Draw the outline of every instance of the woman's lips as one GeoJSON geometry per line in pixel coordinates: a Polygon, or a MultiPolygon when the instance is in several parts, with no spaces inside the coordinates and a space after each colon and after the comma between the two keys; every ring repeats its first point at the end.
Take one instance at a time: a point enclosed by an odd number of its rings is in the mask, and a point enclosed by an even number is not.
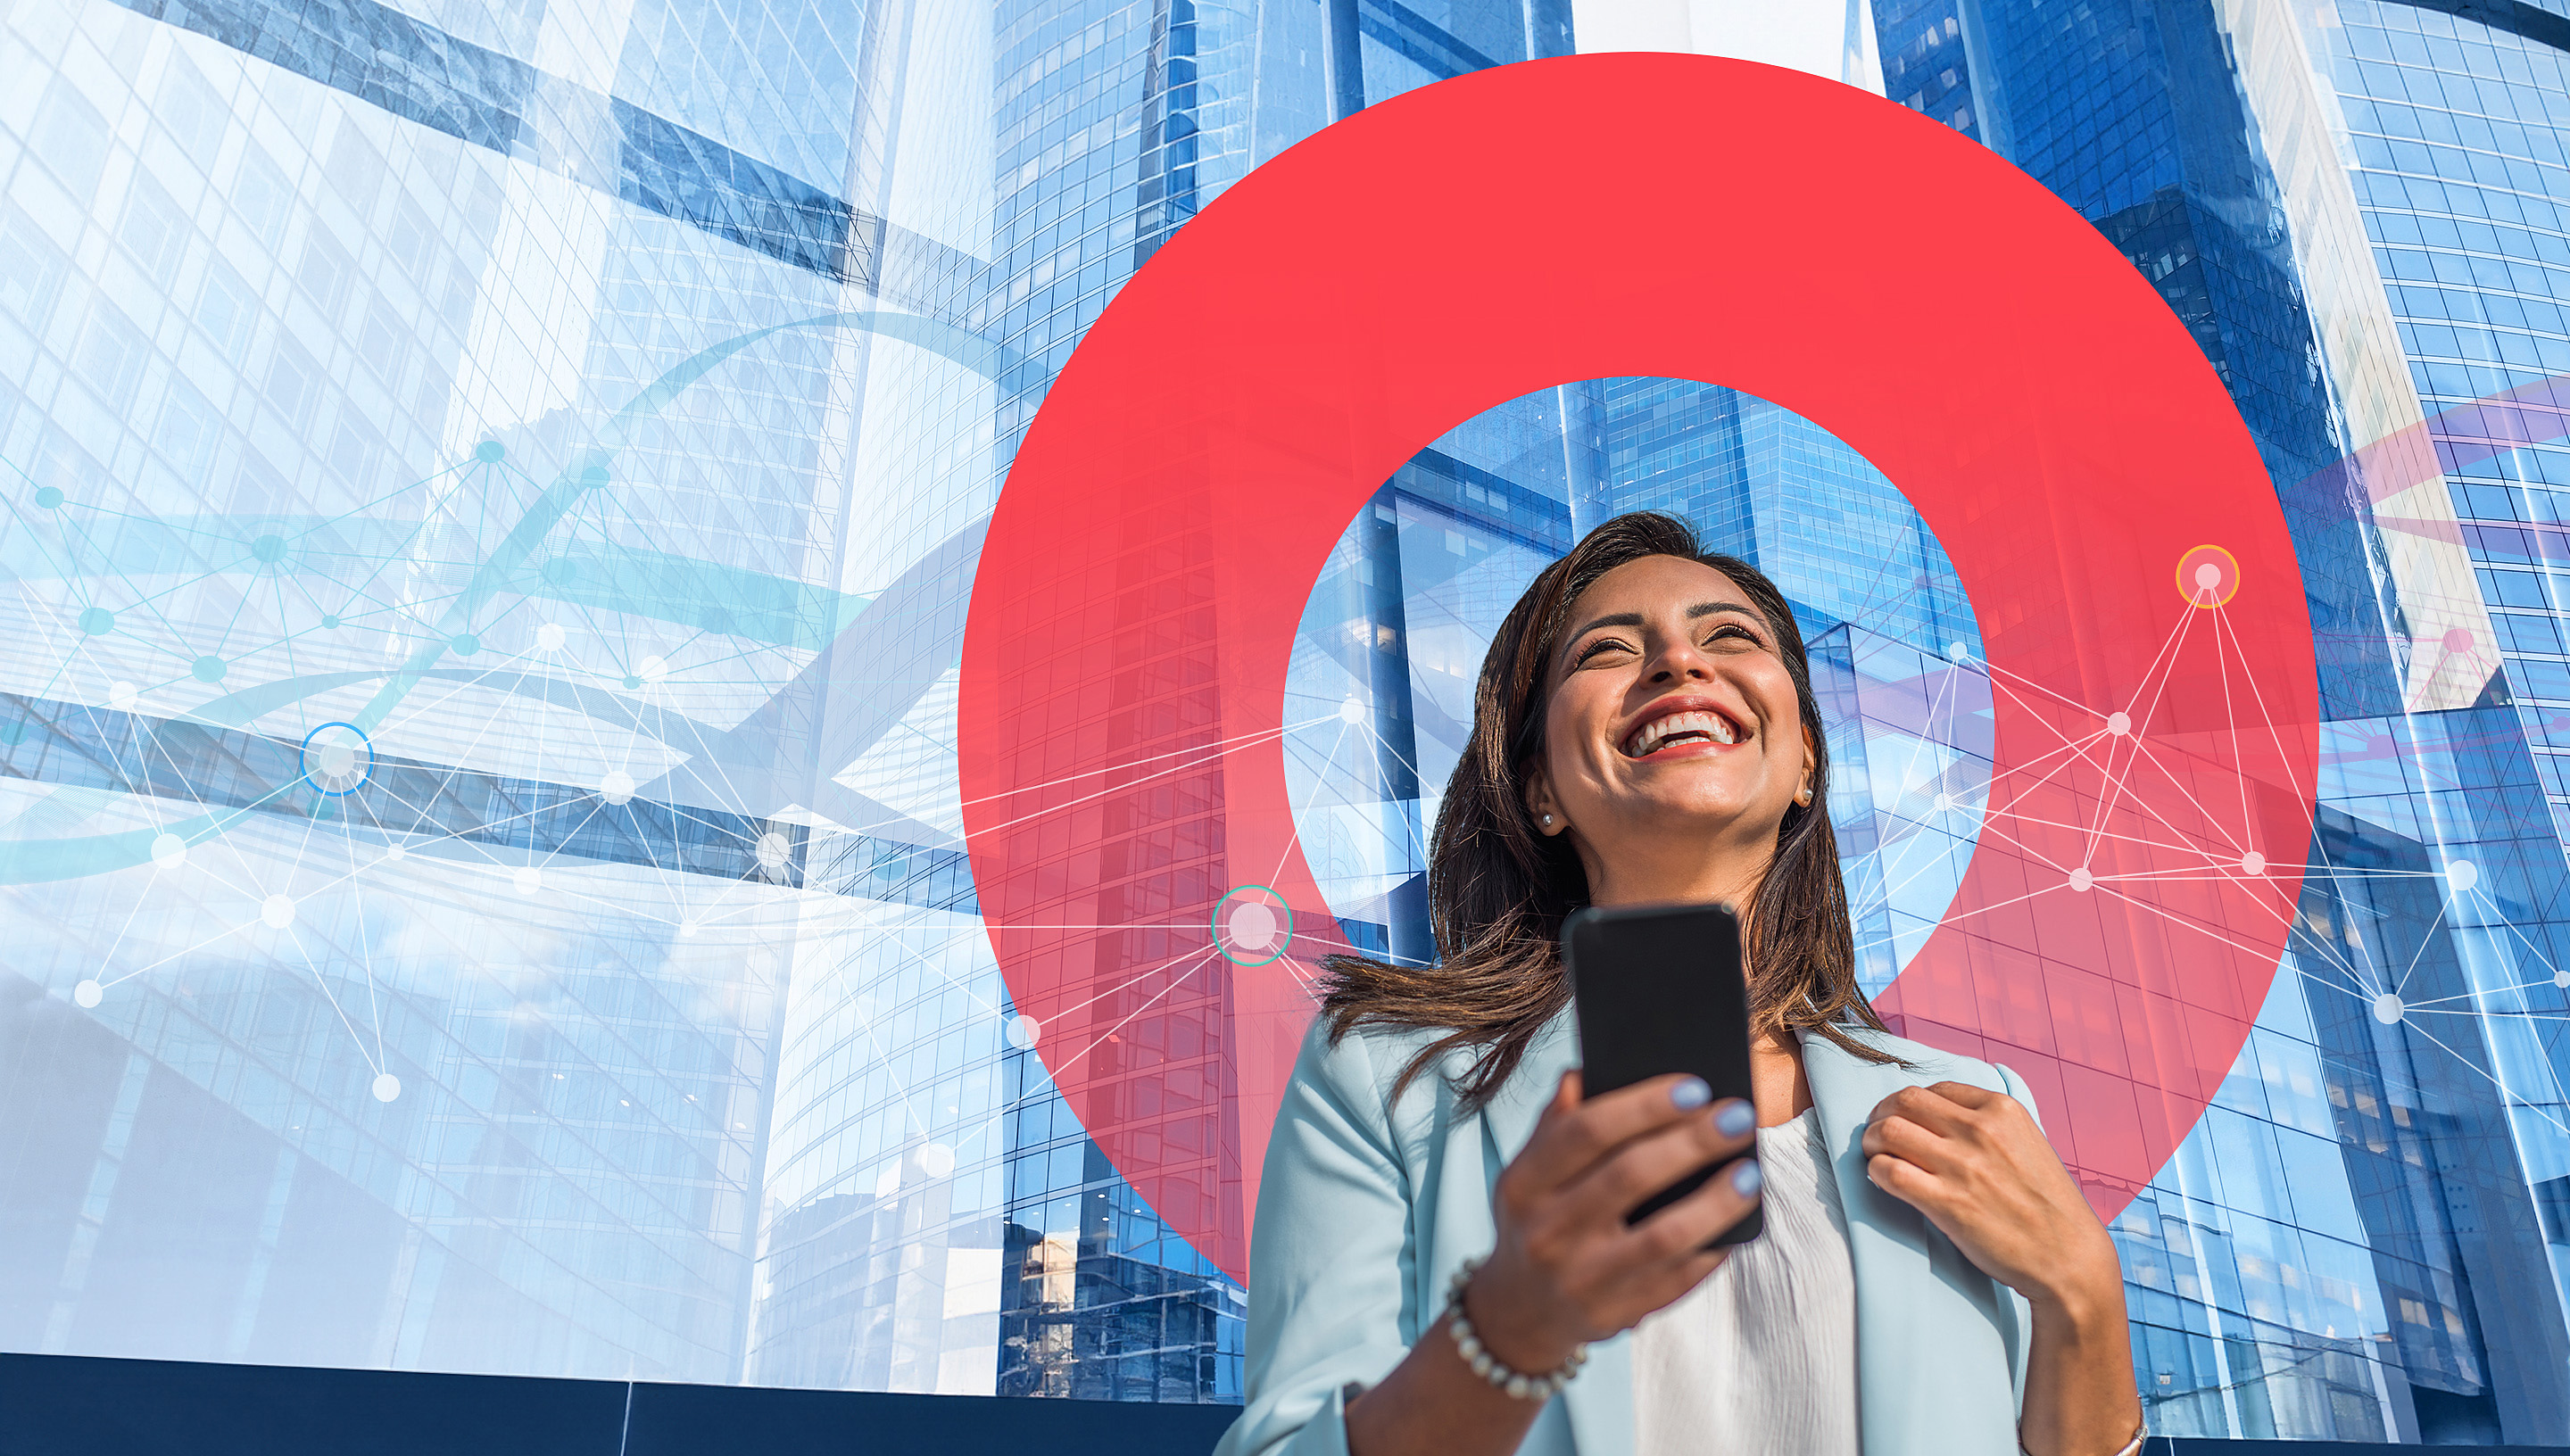
{"type": "Polygon", "coordinates": [[[1654,757],[1668,746],[1703,745],[1732,748],[1750,737],[1728,714],[1702,702],[1678,702],[1649,717],[1631,731],[1618,746],[1625,757],[1638,759],[1654,757]]]}

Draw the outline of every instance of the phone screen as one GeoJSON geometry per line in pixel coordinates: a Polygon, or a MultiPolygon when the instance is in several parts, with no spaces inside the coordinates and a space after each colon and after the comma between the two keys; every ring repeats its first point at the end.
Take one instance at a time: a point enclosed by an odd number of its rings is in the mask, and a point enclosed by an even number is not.
{"type": "MultiPolygon", "coordinates": [[[[1571,986],[1582,1067],[1583,1096],[1595,1096],[1667,1073],[1691,1073],[1705,1080],[1715,1098],[1753,1099],[1748,1012],[1738,920],[1724,906],[1658,906],[1576,910],[1563,922],[1562,947],[1571,986]]],[[[1637,1222],[1698,1188],[1731,1159],[1707,1166],[1628,1212],[1627,1223],[1637,1222]]],[[[1763,1214],[1756,1210],[1712,1241],[1707,1248],[1748,1243],[1763,1232],[1763,1214]]]]}

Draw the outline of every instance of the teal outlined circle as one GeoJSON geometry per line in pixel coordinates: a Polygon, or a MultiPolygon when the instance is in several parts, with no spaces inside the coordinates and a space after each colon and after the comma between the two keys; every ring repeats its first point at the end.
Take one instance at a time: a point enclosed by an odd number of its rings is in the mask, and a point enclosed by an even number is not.
{"type": "Polygon", "coordinates": [[[1209,930],[1217,947],[1225,958],[1238,967],[1249,968],[1266,965],[1282,957],[1290,946],[1294,931],[1294,913],[1291,907],[1277,891],[1265,885],[1241,885],[1229,890],[1214,908],[1209,919],[1209,930]],[[1262,895],[1282,918],[1270,952],[1257,958],[1244,958],[1235,952],[1232,940],[1225,927],[1228,912],[1240,897],[1252,891],[1262,895]]]}

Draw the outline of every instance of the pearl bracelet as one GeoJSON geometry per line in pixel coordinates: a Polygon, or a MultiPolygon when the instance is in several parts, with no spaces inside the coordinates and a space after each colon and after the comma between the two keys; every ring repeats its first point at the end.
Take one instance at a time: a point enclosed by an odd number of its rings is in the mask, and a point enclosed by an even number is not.
{"type": "Polygon", "coordinates": [[[1517,1372],[1496,1358],[1482,1342],[1466,1310],[1464,1296],[1467,1285],[1484,1261],[1479,1258],[1468,1260],[1457,1270],[1451,1281],[1445,1311],[1449,1332],[1474,1373],[1512,1398],[1541,1401],[1555,1395],[1572,1380],[1589,1357],[1586,1343],[1576,1346],[1562,1365],[1549,1373],[1534,1375],[1517,1372]]]}

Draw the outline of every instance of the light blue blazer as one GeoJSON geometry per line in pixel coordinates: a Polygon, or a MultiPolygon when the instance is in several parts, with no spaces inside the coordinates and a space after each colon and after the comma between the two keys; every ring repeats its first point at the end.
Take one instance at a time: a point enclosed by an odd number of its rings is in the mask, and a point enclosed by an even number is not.
{"type": "MultiPolygon", "coordinates": [[[[1254,1231],[1243,1409],[1216,1456],[1347,1456],[1342,1387],[1380,1381],[1442,1313],[1445,1288],[1458,1265],[1495,1247],[1493,1196],[1499,1172],[1527,1141],[1563,1070],[1576,1064],[1575,1038],[1567,1011],[1540,1031],[1515,1073],[1483,1111],[1462,1113],[1450,1081],[1433,1067],[1392,1104],[1392,1083],[1432,1033],[1357,1030],[1332,1049],[1319,1022],[1305,1041],[1266,1155],[1254,1231]]],[[[1917,1211],[1871,1185],[1859,1143],[1873,1108],[1899,1087],[1952,1080],[1995,1089],[2031,1105],[2024,1084],[2010,1071],[1869,1030],[1855,1033],[1912,1064],[1871,1065],[1816,1037],[1804,1039],[1805,1070],[1845,1203],[1856,1291],[1860,1431],[1865,1456],[2013,1456],[2030,1318],[2024,1300],[1982,1274],[1917,1211]]],[[[1519,1449],[1522,1456],[1632,1456],[1636,1443],[1630,1333],[1594,1345],[1588,1365],[1541,1413],[1519,1449]]],[[[1737,1450],[1757,1451],[1756,1434],[1744,1433],[1737,1450]]],[[[1469,1059],[1457,1054],[1444,1070],[1459,1072],[1469,1059]]]]}

